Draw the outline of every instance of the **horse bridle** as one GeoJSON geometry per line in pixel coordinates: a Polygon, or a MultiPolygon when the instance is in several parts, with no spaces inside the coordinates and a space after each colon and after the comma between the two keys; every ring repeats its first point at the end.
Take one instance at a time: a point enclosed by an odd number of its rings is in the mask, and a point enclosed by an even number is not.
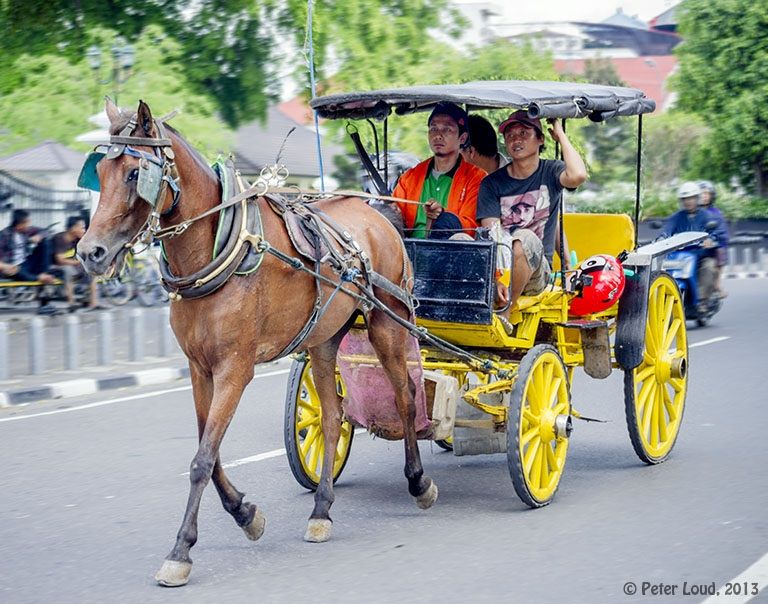
{"type": "Polygon", "coordinates": [[[172,141],[167,136],[164,122],[176,115],[176,110],[163,118],[152,120],[159,135],[155,137],[131,136],[131,132],[138,126],[137,114],[133,115],[126,125],[118,134],[109,136],[109,145],[98,145],[86,161],[78,183],[82,187],[99,192],[100,188],[95,166],[103,159],[114,160],[124,155],[139,158],[138,176],[136,186],[136,195],[152,208],[149,216],[136,235],[125,247],[132,247],[138,240],[148,244],[160,228],[159,223],[161,216],[168,216],[174,212],[180,201],[179,175],[174,161],[175,157],[172,147],[172,141]],[[167,210],[161,211],[169,188],[172,193],[172,204],[167,210]],[[151,147],[152,153],[134,148],[135,147],[151,147]]]}

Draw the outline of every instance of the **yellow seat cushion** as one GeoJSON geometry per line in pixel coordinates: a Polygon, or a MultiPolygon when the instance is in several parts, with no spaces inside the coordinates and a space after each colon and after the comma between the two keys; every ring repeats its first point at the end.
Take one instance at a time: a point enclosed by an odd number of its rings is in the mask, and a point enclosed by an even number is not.
{"type": "MultiPolygon", "coordinates": [[[[609,254],[615,256],[625,250],[632,251],[635,245],[634,236],[634,225],[630,216],[626,214],[601,214],[567,213],[563,215],[564,229],[570,250],[575,251],[579,263],[591,256],[597,254],[609,254]]],[[[553,270],[559,270],[560,266],[559,258],[555,254],[553,270]]]]}

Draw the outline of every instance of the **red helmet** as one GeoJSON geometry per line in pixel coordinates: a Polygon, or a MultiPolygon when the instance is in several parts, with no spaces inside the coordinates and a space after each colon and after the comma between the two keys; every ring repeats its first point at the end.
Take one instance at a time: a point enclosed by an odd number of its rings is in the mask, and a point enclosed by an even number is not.
{"type": "Polygon", "coordinates": [[[583,261],[572,278],[577,294],[570,302],[569,312],[573,315],[584,315],[599,312],[609,308],[618,301],[625,287],[625,275],[620,262],[611,255],[598,254],[590,257],[583,261]]]}

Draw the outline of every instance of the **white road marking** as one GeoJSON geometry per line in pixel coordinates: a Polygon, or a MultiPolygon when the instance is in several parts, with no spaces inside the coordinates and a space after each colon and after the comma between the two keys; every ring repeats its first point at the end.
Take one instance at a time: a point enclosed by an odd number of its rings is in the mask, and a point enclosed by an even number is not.
{"type": "MultiPolygon", "coordinates": [[[[282,448],[247,457],[238,459],[222,464],[222,468],[226,469],[260,461],[281,456],[286,454],[286,450],[282,448]]],[[[368,431],[363,428],[357,428],[354,433],[359,434],[365,433],[368,431]]],[[[185,472],[179,475],[182,476],[188,476],[190,472],[185,472]]]]}
{"type": "MultiPolygon", "coordinates": [[[[15,416],[4,418],[0,418],[0,423],[5,422],[18,421],[28,419],[77,411],[109,405],[117,403],[153,397],[181,391],[190,390],[192,386],[189,385],[181,387],[150,392],[107,400],[95,402],[77,406],[32,414],[15,416]]],[[[254,380],[259,378],[275,376],[289,373],[288,369],[272,371],[256,374],[254,380]]]]}
{"type": "Polygon", "coordinates": [[[719,596],[711,596],[702,602],[702,604],[714,604],[718,603],[739,604],[747,603],[758,596],[752,593],[753,583],[757,583],[757,588],[758,592],[768,585],[768,552],[757,561],[739,575],[718,588],[719,596]],[[727,583],[735,587],[738,585],[747,594],[733,595],[726,595],[725,590],[727,583]]]}
{"type": "Polygon", "coordinates": [[[689,344],[689,348],[699,347],[723,341],[730,339],[730,336],[722,336],[718,337],[691,344],[689,344]]]}

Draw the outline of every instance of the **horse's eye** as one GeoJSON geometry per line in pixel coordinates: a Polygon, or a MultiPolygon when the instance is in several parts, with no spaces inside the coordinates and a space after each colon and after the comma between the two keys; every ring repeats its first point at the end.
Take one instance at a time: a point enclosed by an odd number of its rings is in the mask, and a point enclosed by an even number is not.
{"type": "Polygon", "coordinates": [[[126,182],[134,181],[137,180],[138,176],[138,169],[134,168],[129,173],[126,179],[126,182]]]}

